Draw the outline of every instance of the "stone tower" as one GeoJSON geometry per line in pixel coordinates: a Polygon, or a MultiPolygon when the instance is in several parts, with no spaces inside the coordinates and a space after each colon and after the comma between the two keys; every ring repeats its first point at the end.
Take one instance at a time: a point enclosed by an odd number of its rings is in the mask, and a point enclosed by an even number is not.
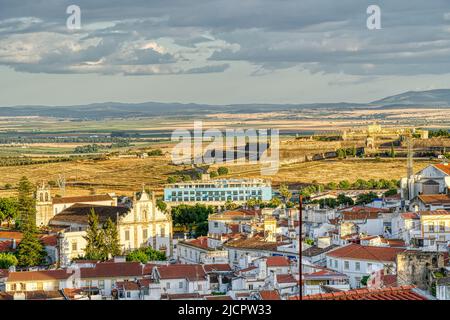
{"type": "Polygon", "coordinates": [[[52,204],[51,193],[50,189],[44,182],[37,188],[36,195],[36,226],[39,227],[47,226],[49,221],[53,216],[52,204]]]}

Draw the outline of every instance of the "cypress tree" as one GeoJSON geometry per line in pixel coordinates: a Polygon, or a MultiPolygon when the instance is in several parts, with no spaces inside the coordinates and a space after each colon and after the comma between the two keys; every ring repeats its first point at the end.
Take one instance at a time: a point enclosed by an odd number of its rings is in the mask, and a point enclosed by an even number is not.
{"type": "Polygon", "coordinates": [[[90,213],[88,217],[88,227],[86,232],[86,236],[84,237],[87,242],[85,250],[85,256],[87,259],[100,260],[104,260],[108,257],[105,254],[105,245],[103,232],[99,225],[99,219],[93,208],[92,208],[90,213]]]}
{"type": "Polygon", "coordinates": [[[104,243],[105,241],[104,250],[104,256],[109,257],[113,257],[121,254],[121,250],[119,242],[119,236],[117,228],[115,224],[111,219],[112,218],[108,218],[103,227],[104,243]]]}

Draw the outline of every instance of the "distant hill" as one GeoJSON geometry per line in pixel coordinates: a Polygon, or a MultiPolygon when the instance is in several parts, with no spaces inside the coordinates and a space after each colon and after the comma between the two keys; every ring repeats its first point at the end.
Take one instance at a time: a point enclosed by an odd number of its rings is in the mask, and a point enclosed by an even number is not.
{"type": "Polygon", "coordinates": [[[450,107],[450,89],[440,89],[427,91],[410,91],[364,104],[348,103],[343,102],[337,103],[295,104],[244,104],[222,105],[169,103],[150,102],[133,104],[113,102],[97,103],[85,105],[65,106],[24,106],[0,107],[0,117],[29,116],[36,116],[81,119],[98,120],[108,118],[123,118],[165,116],[190,117],[196,115],[200,115],[220,113],[229,113],[234,114],[267,112],[292,111],[304,109],[317,109],[346,110],[360,108],[375,108],[379,109],[419,107],[450,107]]]}
{"type": "Polygon", "coordinates": [[[378,105],[383,107],[402,106],[416,106],[437,107],[441,106],[446,107],[450,106],[450,89],[436,89],[438,90],[420,91],[410,91],[396,95],[395,95],[379,100],[369,103],[372,105],[378,105]]]}

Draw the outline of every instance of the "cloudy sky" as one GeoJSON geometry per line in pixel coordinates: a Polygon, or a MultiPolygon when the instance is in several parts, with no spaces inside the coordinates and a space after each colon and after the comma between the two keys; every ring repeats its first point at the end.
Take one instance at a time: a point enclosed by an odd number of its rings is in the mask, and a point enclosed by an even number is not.
{"type": "Polygon", "coordinates": [[[153,101],[225,104],[232,103],[261,103],[354,102],[369,101],[405,91],[450,88],[450,0],[388,0],[384,1],[348,0],[113,0],[0,0],[0,106],[29,104],[68,105],[110,101],[133,102],[153,101]],[[366,9],[372,3],[381,7],[381,30],[368,30],[366,9]],[[81,8],[81,30],[71,30],[66,27],[67,7],[74,4],[81,8]]]}

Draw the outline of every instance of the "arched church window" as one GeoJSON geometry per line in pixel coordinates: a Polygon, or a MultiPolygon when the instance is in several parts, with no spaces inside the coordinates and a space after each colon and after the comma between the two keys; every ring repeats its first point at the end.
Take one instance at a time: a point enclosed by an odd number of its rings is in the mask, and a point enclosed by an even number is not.
{"type": "Polygon", "coordinates": [[[48,202],[49,200],[49,195],[46,191],[45,196],[45,201],[48,202]]]}
{"type": "Polygon", "coordinates": [[[40,192],[40,197],[39,198],[40,202],[43,202],[44,200],[43,194],[41,193],[40,192]]]}

